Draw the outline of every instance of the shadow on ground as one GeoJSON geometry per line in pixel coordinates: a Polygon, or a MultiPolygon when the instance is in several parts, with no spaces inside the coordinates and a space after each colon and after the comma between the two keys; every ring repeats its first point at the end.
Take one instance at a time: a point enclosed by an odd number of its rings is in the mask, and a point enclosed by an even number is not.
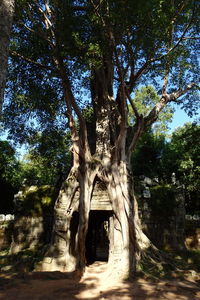
{"type": "Polygon", "coordinates": [[[169,280],[160,280],[156,282],[151,281],[140,278],[130,282],[128,281],[120,282],[106,275],[106,263],[102,262],[95,262],[95,263],[87,267],[85,274],[81,279],[74,273],[48,272],[37,272],[13,273],[5,272],[0,275],[0,299],[13,300],[25,300],[29,299],[34,300],[74,300],[76,299],[95,300],[99,299],[122,300],[136,299],[134,300],[146,299],[150,300],[159,299],[193,300],[200,299],[200,287],[198,282],[193,282],[179,279],[169,280]]]}

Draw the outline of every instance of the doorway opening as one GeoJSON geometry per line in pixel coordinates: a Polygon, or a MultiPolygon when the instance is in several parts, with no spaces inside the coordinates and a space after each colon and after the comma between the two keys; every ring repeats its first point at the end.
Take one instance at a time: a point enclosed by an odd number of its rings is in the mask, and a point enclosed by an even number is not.
{"type": "Polygon", "coordinates": [[[108,261],[109,251],[109,240],[110,224],[109,220],[112,215],[112,211],[95,210],[91,210],[93,211],[90,211],[89,219],[88,230],[86,238],[86,259],[88,264],[90,264],[94,262],[95,261],[108,261]]]}

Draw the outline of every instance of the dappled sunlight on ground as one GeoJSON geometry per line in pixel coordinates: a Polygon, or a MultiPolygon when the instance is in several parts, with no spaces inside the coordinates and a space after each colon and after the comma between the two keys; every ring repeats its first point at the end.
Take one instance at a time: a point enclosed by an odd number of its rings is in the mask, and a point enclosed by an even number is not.
{"type": "Polygon", "coordinates": [[[103,300],[107,299],[114,300],[141,300],[139,299],[158,300],[164,299],[173,300],[193,300],[200,299],[200,286],[196,282],[175,279],[173,280],[161,280],[158,282],[152,282],[141,278],[131,282],[127,281],[123,282],[118,280],[113,276],[108,276],[106,270],[107,264],[103,262],[95,262],[95,263],[87,267],[84,276],[79,280],[74,274],[55,272],[38,272],[14,274],[5,273],[0,275],[0,300],[7,300],[76,300],[80,299],[91,300],[103,300]]]}

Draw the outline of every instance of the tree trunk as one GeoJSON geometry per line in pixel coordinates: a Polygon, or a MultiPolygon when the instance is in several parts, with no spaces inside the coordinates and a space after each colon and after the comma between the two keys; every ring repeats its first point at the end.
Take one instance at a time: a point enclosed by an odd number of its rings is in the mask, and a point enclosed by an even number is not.
{"type": "Polygon", "coordinates": [[[141,253],[153,246],[150,241],[142,231],[138,212],[138,208],[136,198],[134,197],[133,178],[129,172],[126,161],[119,161],[121,162],[112,163],[110,170],[104,173],[106,176],[107,187],[109,196],[112,205],[114,216],[113,214],[114,231],[112,243],[112,249],[110,249],[109,260],[109,274],[114,272],[117,277],[127,278],[134,275],[136,270],[137,264],[140,261],[141,253]]]}
{"type": "MultiPolygon", "coordinates": [[[[141,252],[151,246],[149,239],[143,234],[141,229],[137,204],[134,194],[132,177],[130,173],[129,161],[129,157],[126,151],[126,142],[127,130],[126,123],[122,122],[121,127],[111,126],[111,122],[117,122],[111,118],[110,108],[113,103],[112,97],[108,95],[107,90],[102,79],[104,73],[101,69],[100,75],[96,74],[93,91],[94,105],[96,113],[96,145],[95,154],[91,155],[85,155],[87,147],[83,148],[84,142],[77,144],[77,149],[73,154],[78,156],[75,161],[77,167],[72,169],[68,178],[60,192],[55,208],[55,215],[53,235],[51,246],[47,253],[42,265],[42,270],[58,270],[73,271],[78,270],[82,274],[86,264],[85,254],[86,250],[85,242],[88,229],[90,206],[92,194],[96,180],[100,180],[106,186],[112,208],[112,232],[110,232],[110,244],[108,264],[108,272],[115,273],[116,276],[126,278],[134,274],[141,252]],[[79,214],[78,226],[76,232],[72,232],[70,225],[73,218],[73,212],[78,210],[79,214]],[[79,188],[79,194],[78,199],[75,195],[75,189],[79,188]],[[70,245],[74,238],[74,248],[72,252],[70,245]],[[100,98],[99,106],[95,103],[100,98]],[[73,177],[72,181],[69,180],[73,177]]],[[[140,136],[142,129],[142,121],[138,126],[138,130],[134,142],[140,136]]]]}
{"type": "Polygon", "coordinates": [[[36,269],[44,271],[57,271],[55,270],[71,272],[78,270],[82,274],[86,265],[85,251],[85,242],[88,226],[91,196],[93,189],[96,170],[92,168],[91,169],[84,165],[84,168],[77,168],[73,167],[70,172],[67,179],[63,184],[54,208],[54,223],[51,242],[49,247],[42,262],[37,265],[36,269]],[[75,227],[73,223],[74,211],[77,215],[75,227]]]}
{"type": "Polygon", "coordinates": [[[14,0],[1,0],[0,5],[0,114],[1,114],[4,95],[4,91],[5,87],[7,70],[8,57],[9,45],[11,29],[14,10],[14,0]]]}
{"type": "Polygon", "coordinates": [[[89,219],[90,206],[93,188],[94,186],[94,181],[96,174],[96,168],[94,168],[94,170],[90,168],[88,164],[86,164],[79,174],[80,189],[79,204],[79,224],[77,236],[77,264],[76,266],[78,270],[82,273],[84,271],[86,264],[86,260],[85,256],[86,250],[85,244],[88,227],[89,219]]]}
{"type": "Polygon", "coordinates": [[[150,247],[151,243],[141,230],[140,221],[138,215],[138,210],[136,201],[133,194],[133,183],[132,178],[128,171],[126,162],[115,163],[109,164],[109,169],[101,168],[97,160],[95,168],[91,162],[78,169],[72,169],[66,181],[62,187],[57,201],[55,207],[55,215],[54,226],[51,244],[42,263],[36,269],[46,271],[78,271],[82,275],[86,264],[86,260],[85,256],[86,250],[85,241],[88,228],[91,198],[95,182],[95,177],[100,179],[105,183],[113,210],[112,223],[113,221],[113,233],[110,232],[110,244],[108,264],[108,272],[113,273],[118,277],[127,278],[135,273],[137,263],[140,258],[141,252],[150,247]],[[71,226],[74,210],[79,212],[77,228],[73,231],[71,226]],[[79,192],[76,194],[77,188],[79,192]]]}

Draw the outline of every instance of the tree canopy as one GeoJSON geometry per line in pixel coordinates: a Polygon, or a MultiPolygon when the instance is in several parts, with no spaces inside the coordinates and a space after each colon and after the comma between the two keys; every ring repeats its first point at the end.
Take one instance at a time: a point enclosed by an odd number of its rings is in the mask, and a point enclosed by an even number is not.
{"type": "MultiPolygon", "coordinates": [[[[146,125],[151,124],[157,117],[164,104],[174,101],[184,105],[185,109],[192,113],[198,103],[198,99],[195,95],[198,72],[198,62],[196,54],[198,33],[198,5],[196,1],[173,1],[170,6],[168,1],[153,0],[148,2],[144,1],[92,1],[49,1],[45,2],[24,0],[16,2],[16,10],[10,52],[11,56],[9,65],[10,73],[8,88],[8,96],[4,106],[4,118],[7,128],[22,141],[39,130],[48,130],[52,128],[67,129],[66,114],[73,111],[81,121],[80,111],[85,105],[92,104],[92,83],[95,78],[95,73],[100,72],[103,66],[105,73],[107,84],[101,88],[106,90],[112,98],[116,93],[116,99],[120,116],[125,116],[126,107],[118,96],[122,89],[136,116],[136,123],[140,113],[130,95],[139,84],[152,83],[157,90],[157,106],[148,111],[145,120],[146,125]],[[69,103],[65,103],[63,89],[61,81],[63,71],[65,75],[69,93],[73,93],[73,98],[69,103]],[[186,98],[182,97],[189,90],[186,98]]],[[[151,98],[151,91],[146,90],[151,98]]]]}

